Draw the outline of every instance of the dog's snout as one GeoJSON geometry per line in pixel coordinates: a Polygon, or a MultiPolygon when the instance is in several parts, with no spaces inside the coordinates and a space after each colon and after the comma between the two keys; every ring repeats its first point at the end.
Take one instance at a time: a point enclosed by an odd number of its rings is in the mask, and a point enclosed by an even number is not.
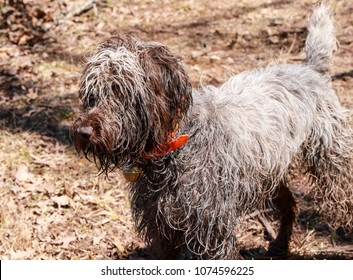
{"type": "Polygon", "coordinates": [[[77,128],[77,133],[81,135],[82,137],[89,138],[93,133],[93,128],[90,126],[83,126],[85,127],[81,127],[77,128]]]}

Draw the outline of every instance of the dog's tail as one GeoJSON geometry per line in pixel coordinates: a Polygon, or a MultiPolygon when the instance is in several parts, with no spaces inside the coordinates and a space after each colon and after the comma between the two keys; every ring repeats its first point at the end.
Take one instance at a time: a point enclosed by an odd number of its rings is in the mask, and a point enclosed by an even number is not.
{"type": "Polygon", "coordinates": [[[324,4],[321,4],[315,8],[310,18],[308,29],[308,35],[306,41],[305,47],[306,51],[306,63],[313,69],[322,74],[326,76],[330,76],[331,72],[333,52],[337,49],[337,41],[335,36],[332,15],[332,11],[329,7],[324,4]]]}

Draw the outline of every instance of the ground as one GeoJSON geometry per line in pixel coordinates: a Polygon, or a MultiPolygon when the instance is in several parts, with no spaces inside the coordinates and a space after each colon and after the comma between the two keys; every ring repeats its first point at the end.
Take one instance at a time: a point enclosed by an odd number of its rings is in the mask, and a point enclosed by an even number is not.
{"type": "MultiPolygon", "coordinates": [[[[315,2],[310,0],[289,1],[285,0],[247,0],[179,1],[165,0],[121,1],[9,0],[0,5],[0,231],[0,259],[149,259],[149,253],[141,239],[136,234],[130,213],[128,195],[125,183],[118,171],[99,176],[94,165],[75,152],[69,138],[69,127],[80,111],[81,105],[77,94],[78,84],[83,63],[101,40],[116,32],[130,33],[143,39],[162,42],[183,58],[195,86],[202,84],[219,85],[231,75],[249,69],[276,63],[299,63],[305,57],[302,51],[306,34],[307,18],[315,2]]],[[[353,259],[353,245],[338,232],[331,231],[315,213],[315,209],[301,192],[296,194],[301,207],[290,248],[292,254],[287,258],[302,259],[353,259]]],[[[353,2],[349,0],[333,0],[340,49],[334,58],[333,84],[344,106],[353,110],[353,2]]],[[[261,257],[268,246],[272,231],[276,229],[276,223],[265,214],[256,211],[245,218],[242,231],[237,232],[240,247],[244,258],[261,257]]]]}

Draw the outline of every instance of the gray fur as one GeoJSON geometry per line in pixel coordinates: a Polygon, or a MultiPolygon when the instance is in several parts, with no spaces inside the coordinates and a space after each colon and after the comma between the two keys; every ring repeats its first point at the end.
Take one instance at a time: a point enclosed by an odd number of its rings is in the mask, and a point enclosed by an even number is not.
{"type": "Polygon", "coordinates": [[[189,87],[189,82],[180,60],[163,48],[154,53],[156,45],[132,39],[118,39],[128,46],[115,48],[120,55],[111,49],[114,44],[104,44],[88,63],[81,84],[81,97],[87,109],[85,114],[75,122],[71,131],[76,148],[98,160],[98,167],[103,170],[129,165],[141,168],[144,172],[139,181],[130,184],[132,208],[138,231],[153,248],[158,258],[181,258],[190,252],[202,258],[229,259],[238,258],[235,234],[241,219],[255,208],[262,209],[270,203],[282,214],[279,236],[270,246],[271,253],[287,252],[295,214],[295,201],[288,189],[288,181],[292,170],[298,169],[312,177],[312,191],[322,212],[333,227],[342,226],[352,227],[353,203],[352,169],[353,134],[349,124],[350,113],[341,106],[328,78],[331,69],[332,57],[336,44],[330,10],[322,5],[317,7],[311,17],[306,45],[307,61],[297,65],[281,65],[244,72],[231,78],[220,87],[207,86],[198,91],[183,95],[189,87]],[[190,138],[186,145],[177,150],[162,157],[146,159],[139,155],[149,146],[163,142],[160,132],[170,131],[176,117],[180,126],[178,134],[189,134],[190,138]],[[159,108],[165,108],[164,112],[174,112],[173,117],[165,115],[169,125],[162,126],[159,108]],[[89,108],[89,98],[95,99],[96,108],[89,108]],[[146,69],[157,71],[152,76],[146,69]],[[113,65],[119,65],[115,73],[113,65]],[[157,88],[161,93],[153,95],[157,88]],[[102,62],[97,65],[97,61],[103,57],[102,62]],[[172,71],[176,76],[170,78],[172,71]]]}
{"type": "Polygon", "coordinates": [[[334,27],[332,19],[332,12],[328,6],[321,4],[315,11],[312,15],[310,19],[310,24],[308,28],[308,36],[306,42],[306,46],[307,62],[310,67],[326,76],[330,77],[332,62],[332,54],[337,48],[337,41],[334,32],[334,27]]]}

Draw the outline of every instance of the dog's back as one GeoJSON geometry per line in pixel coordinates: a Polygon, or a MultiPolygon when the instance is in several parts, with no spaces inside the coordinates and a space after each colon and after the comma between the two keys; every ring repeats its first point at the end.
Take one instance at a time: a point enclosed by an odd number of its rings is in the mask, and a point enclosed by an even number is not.
{"type": "MultiPolygon", "coordinates": [[[[194,94],[194,107],[191,116],[199,122],[199,126],[207,128],[211,122],[215,130],[219,130],[220,137],[231,137],[234,144],[229,145],[228,155],[232,156],[239,164],[248,165],[258,170],[259,174],[266,174],[276,178],[283,178],[292,162],[303,153],[303,147],[319,147],[328,149],[334,146],[339,128],[350,133],[347,124],[349,117],[349,112],[341,107],[337,96],[331,87],[329,80],[332,63],[332,56],[337,44],[334,32],[330,8],[324,5],[320,5],[314,11],[310,18],[306,43],[306,51],[307,57],[303,63],[279,65],[247,71],[232,77],[219,88],[211,87],[205,87],[202,94],[194,94]]],[[[203,139],[199,139],[194,143],[199,143],[203,139]]]]}

